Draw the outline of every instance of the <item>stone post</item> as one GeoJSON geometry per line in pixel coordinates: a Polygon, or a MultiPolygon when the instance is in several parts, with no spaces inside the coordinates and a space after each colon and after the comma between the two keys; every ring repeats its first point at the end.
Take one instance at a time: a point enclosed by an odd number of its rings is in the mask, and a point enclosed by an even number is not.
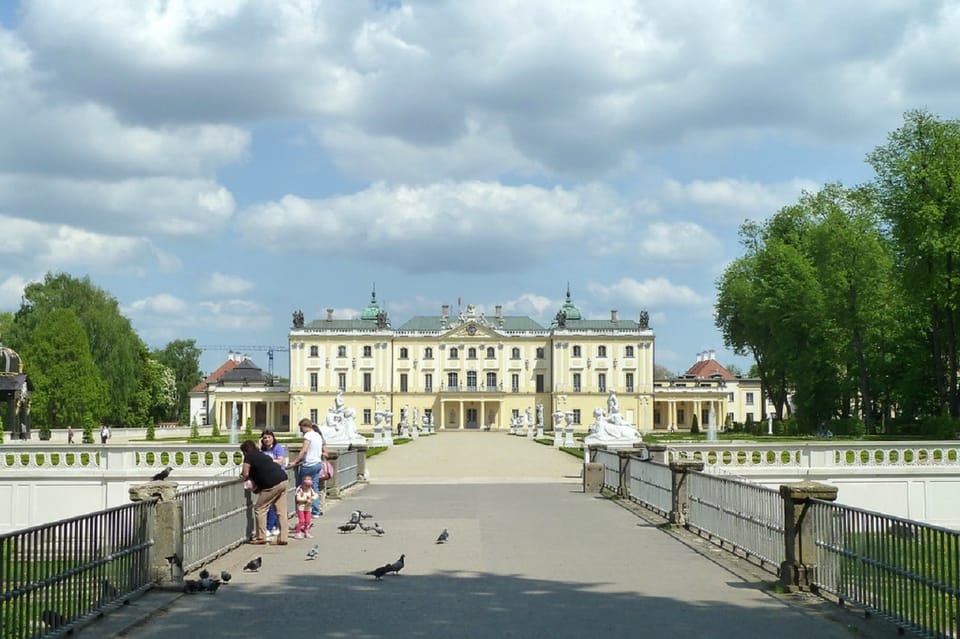
{"type": "Polygon", "coordinates": [[[358,482],[364,482],[368,480],[367,469],[367,461],[366,454],[367,446],[360,446],[354,445],[352,448],[358,452],[357,470],[358,476],[358,482]]]}
{"type": "Polygon", "coordinates": [[[619,461],[619,480],[618,495],[625,498],[630,498],[630,465],[632,456],[637,453],[632,450],[617,450],[619,461]]]}
{"type": "Polygon", "coordinates": [[[159,499],[155,509],[154,530],[154,542],[150,550],[149,569],[152,580],[157,586],[183,589],[183,515],[182,504],[176,497],[178,483],[166,481],[153,481],[129,487],[130,501],[145,501],[155,497],[159,499]]]}
{"type": "Polygon", "coordinates": [[[662,464],[667,464],[667,446],[662,444],[642,444],[647,450],[650,460],[662,464]]]}
{"type": "Polygon", "coordinates": [[[340,499],[340,490],[337,471],[339,464],[339,451],[328,449],[327,459],[334,467],[334,472],[331,478],[323,482],[322,496],[332,499],[340,499]]]}
{"type": "Polygon", "coordinates": [[[816,568],[816,550],[813,535],[813,524],[807,516],[811,500],[816,499],[832,502],[836,500],[838,489],[833,486],[816,482],[806,481],[797,484],[781,485],[779,491],[783,499],[784,511],[784,525],[785,559],[780,568],[780,582],[787,590],[810,590],[816,568]]]}
{"type": "Polygon", "coordinates": [[[671,508],[669,515],[669,522],[685,527],[688,502],[688,488],[686,479],[690,471],[703,471],[704,463],[699,461],[683,460],[669,463],[669,467],[672,474],[672,482],[671,491],[672,495],[671,508]]]}

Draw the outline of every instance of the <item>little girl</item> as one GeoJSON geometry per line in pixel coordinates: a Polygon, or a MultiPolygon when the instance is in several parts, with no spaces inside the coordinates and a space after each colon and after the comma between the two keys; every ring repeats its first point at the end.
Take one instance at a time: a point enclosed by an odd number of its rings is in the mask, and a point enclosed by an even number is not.
{"type": "Polygon", "coordinates": [[[298,520],[295,537],[297,539],[303,539],[304,537],[313,538],[310,532],[311,516],[311,509],[313,501],[319,497],[313,489],[312,476],[305,475],[295,494],[295,500],[298,520]]]}

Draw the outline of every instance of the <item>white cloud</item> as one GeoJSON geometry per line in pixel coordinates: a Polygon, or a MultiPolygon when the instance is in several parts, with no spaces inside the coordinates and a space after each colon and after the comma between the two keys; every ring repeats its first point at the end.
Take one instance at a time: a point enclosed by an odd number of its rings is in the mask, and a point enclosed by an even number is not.
{"type": "Polygon", "coordinates": [[[822,186],[813,181],[798,178],[785,182],[770,184],[732,178],[723,178],[715,180],[694,180],[685,184],[675,180],[667,180],[664,187],[666,197],[677,202],[693,204],[707,218],[738,224],[747,218],[768,217],[783,207],[796,202],[803,191],[816,192],[822,186]]]}
{"type": "Polygon", "coordinates": [[[243,294],[255,289],[255,283],[251,281],[238,276],[234,276],[215,272],[209,278],[206,285],[206,291],[214,295],[224,295],[229,296],[243,294]]]}
{"type": "Polygon", "coordinates": [[[0,281],[0,311],[14,311],[19,308],[24,289],[28,282],[25,278],[16,275],[12,275],[0,281]]]}
{"type": "Polygon", "coordinates": [[[280,200],[254,206],[240,213],[237,224],[247,242],[276,250],[315,249],[318,238],[333,238],[323,244],[327,255],[355,257],[360,249],[368,260],[392,264],[408,272],[447,270],[451,272],[483,270],[492,273],[522,270],[538,260],[550,258],[567,246],[576,245],[588,255],[595,251],[612,252],[624,249],[623,238],[630,230],[629,213],[601,188],[586,187],[572,190],[526,186],[512,187],[490,182],[470,181],[422,186],[394,186],[378,183],[356,194],[312,201],[288,194],[280,200]],[[583,241],[593,236],[609,238],[601,245],[583,241]]]}
{"type": "Polygon", "coordinates": [[[686,285],[676,284],[662,277],[640,280],[625,277],[610,285],[594,283],[588,285],[589,292],[599,300],[615,302],[640,308],[694,308],[707,306],[712,302],[711,298],[701,295],[686,285]]]}
{"type": "Polygon", "coordinates": [[[639,233],[638,256],[644,259],[665,263],[697,264],[715,261],[722,250],[721,244],[715,236],[698,224],[690,222],[658,222],[652,224],[643,232],[639,233]]]}
{"type": "Polygon", "coordinates": [[[188,308],[188,304],[183,300],[175,296],[168,294],[159,294],[132,302],[129,306],[130,313],[150,313],[160,315],[182,315],[188,308]]]}
{"type": "Polygon", "coordinates": [[[205,301],[199,303],[202,313],[196,319],[205,322],[209,322],[226,331],[253,331],[268,328],[272,322],[269,310],[257,302],[247,300],[234,299],[223,301],[205,301]]]}

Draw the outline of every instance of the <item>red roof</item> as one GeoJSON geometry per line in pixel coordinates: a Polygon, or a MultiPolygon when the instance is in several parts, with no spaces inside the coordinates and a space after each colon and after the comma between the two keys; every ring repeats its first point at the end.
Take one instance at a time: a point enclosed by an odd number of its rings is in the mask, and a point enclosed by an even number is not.
{"type": "Polygon", "coordinates": [[[192,392],[204,392],[209,384],[216,383],[222,375],[236,367],[240,362],[233,359],[229,359],[225,362],[190,391],[192,392]]]}
{"type": "Polygon", "coordinates": [[[719,375],[721,379],[729,380],[737,379],[734,375],[724,367],[716,359],[706,359],[697,362],[686,371],[685,376],[690,376],[699,379],[710,379],[719,375]]]}

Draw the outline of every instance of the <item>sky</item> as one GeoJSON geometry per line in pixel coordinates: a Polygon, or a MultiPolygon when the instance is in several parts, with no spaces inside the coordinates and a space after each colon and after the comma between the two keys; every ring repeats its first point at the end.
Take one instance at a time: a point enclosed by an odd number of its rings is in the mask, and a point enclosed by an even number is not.
{"type": "MultiPolygon", "coordinates": [[[[395,328],[416,315],[438,315],[442,304],[469,304],[550,323],[569,291],[585,317],[636,319],[646,309],[656,336],[656,363],[681,373],[706,349],[746,372],[752,361],[727,349],[713,319],[717,277],[741,252],[739,225],[764,219],[829,181],[857,185],[873,177],[865,157],[916,108],[950,119],[960,116],[960,3],[907,0],[824,2],[561,0],[289,0],[0,1],[0,311],[17,311],[25,285],[55,271],[86,277],[113,296],[151,349],[185,338],[209,347],[237,347],[267,369],[267,346],[285,348],[293,310],[302,310],[306,319],[353,317],[368,304],[372,287],[395,328]]],[[[226,350],[205,349],[200,366],[208,373],[227,358],[226,350]]],[[[286,353],[276,351],[274,371],[287,375],[286,353]]]]}

